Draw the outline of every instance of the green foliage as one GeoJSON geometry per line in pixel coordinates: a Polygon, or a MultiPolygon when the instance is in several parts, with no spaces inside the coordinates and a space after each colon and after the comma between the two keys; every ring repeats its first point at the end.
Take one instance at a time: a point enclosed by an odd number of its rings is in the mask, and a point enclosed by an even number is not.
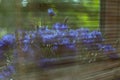
{"type": "Polygon", "coordinates": [[[100,0],[81,0],[84,11],[80,12],[80,16],[78,13],[77,17],[78,17],[81,22],[82,20],[81,25],[85,27],[89,27],[91,29],[95,29],[99,27],[99,18],[100,14],[99,16],[100,10],[100,0]]]}
{"type": "Polygon", "coordinates": [[[0,29],[0,40],[6,33],[7,35],[7,29],[0,29]]]}
{"type": "MultiPolygon", "coordinates": [[[[34,26],[39,25],[48,25],[46,26],[50,27],[56,22],[63,22],[65,17],[68,16],[69,20],[68,21],[68,25],[73,28],[83,27],[87,27],[93,30],[99,27],[99,22],[100,4],[100,0],[62,0],[58,1],[52,0],[33,0],[35,1],[30,0],[28,6],[23,8],[21,5],[18,5],[16,6],[20,9],[15,8],[15,4],[9,2],[9,6],[5,7],[5,5],[8,5],[8,3],[4,2],[2,4],[0,10],[0,21],[1,19],[0,25],[3,29],[6,28],[11,31],[16,29],[13,29],[19,26],[23,28],[24,29],[34,29],[34,26]],[[48,17],[47,10],[49,8],[53,8],[55,10],[56,14],[53,18],[51,22],[49,15],[48,17]],[[13,7],[10,7],[11,6],[13,7]],[[9,7],[11,8],[8,8],[9,7]],[[19,11],[16,11],[17,10],[19,11]],[[18,12],[20,13],[17,13],[18,12]]],[[[22,2],[18,3],[20,4],[22,2]]],[[[16,4],[18,4],[17,2],[16,4]]]]}

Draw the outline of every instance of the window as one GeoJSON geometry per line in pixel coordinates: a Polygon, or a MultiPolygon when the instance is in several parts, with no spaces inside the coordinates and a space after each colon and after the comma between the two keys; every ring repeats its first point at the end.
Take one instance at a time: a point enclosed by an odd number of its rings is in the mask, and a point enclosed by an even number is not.
{"type": "Polygon", "coordinates": [[[114,78],[119,77],[119,71],[116,66],[119,66],[119,62],[118,60],[120,57],[118,53],[119,49],[120,27],[120,21],[119,23],[120,15],[120,0],[0,0],[0,63],[1,61],[0,68],[0,80],[59,80],[79,80],[79,79],[83,80],[87,80],[92,79],[90,80],[106,79],[113,80],[110,78],[114,78]],[[118,75],[116,75],[116,71],[117,73],[118,75]]]}

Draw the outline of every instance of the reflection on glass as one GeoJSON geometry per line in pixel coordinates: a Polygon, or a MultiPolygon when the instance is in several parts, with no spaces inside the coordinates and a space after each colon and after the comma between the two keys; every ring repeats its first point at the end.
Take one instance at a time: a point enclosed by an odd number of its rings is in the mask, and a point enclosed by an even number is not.
{"type": "MultiPolygon", "coordinates": [[[[119,56],[117,53],[116,48],[105,42],[106,40],[100,31],[99,27],[100,5],[100,1],[98,0],[60,0],[62,1],[46,0],[13,0],[9,3],[5,0],[1,2],[0,13],[0,20],[1,20],[0,24],[1,28],[0,35],[1,39],[0,40],[0,59],[2,63],[1,64],[0,80],[7,80],[5,79],[14,80],[52,80],[59,79],[61,80],[66,79],[70,80],[72,78],[66,74],[70,74],[73,78],[73,75],[70,73],[78,74],[79,70],[84,72],[89,72],[88,67],[90,68],[90,73],[92,70],[94,74],[98,74],[94,70],[98,65],[101,66],[105,66],[99,69],[99,71],[106,69],[106,64],[102,63],[102,61],[106,61],[108,59],[115,60],[119,58],[119,56]],[[62,71],[63,73],[59,72],[62,71]],[[32,79],[31,77],[32,74],[32,79]],[[65,77],[68,76],[70,77],[65,77]]],[[[85,75],[79,75],[82,76],[88,75],[85,73],[85,75]]],[[[81,80],[85,80],[84,79],[83,76],[82,78],[81,80]]],[[[118,65],[117,62],[116,64],[112,64],[114,65],[118,65]]],[[[114,63],[112,62],[107,62],[110,63],[114,63]]]]}

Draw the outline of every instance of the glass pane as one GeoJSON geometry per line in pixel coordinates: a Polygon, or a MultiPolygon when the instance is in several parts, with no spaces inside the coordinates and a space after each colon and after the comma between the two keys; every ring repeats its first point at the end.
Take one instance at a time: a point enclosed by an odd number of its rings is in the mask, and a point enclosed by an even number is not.
{"type": "MultiPolygon", "coordinates": [[[[108,59],[115,60],[119,58],[118,54],[116,54],[116,48],[110,44],[106,44],[106,40],[104,36],[100,30],[100,0],[0,0],[0,58],[1,62],[0,73],[0,80],[57,80],[80,80],[78,79],[84,80],[91,78],[91,74],[94,75],[99,73],[103,70],[103,74],[107,72],[104,69],[107,69],[106,64],[108,59]]],[[[108,63],[115,65],[114,66],[118,65],[118,63],[109,61],[108,63]]],[[[97,80],[95,75],[91,80],[97,80]]]]}

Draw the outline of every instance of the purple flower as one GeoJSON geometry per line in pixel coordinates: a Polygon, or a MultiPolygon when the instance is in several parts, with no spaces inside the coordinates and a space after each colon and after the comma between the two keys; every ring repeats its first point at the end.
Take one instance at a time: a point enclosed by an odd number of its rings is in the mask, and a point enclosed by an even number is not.
{"type": "Polygon", "coordinates": [[[70,43],[70,40],[67,38],[62,38],[60,41],[61,46],[62,45],[65,45],[70,43]]]}
{"type": "Polygon", "coordinates": [[[64,45],[66,46],[66,50],[68,50],[68,52],[75,52],[76,50],[76,45],[74,44],[66,44],[68,45],[64,45]]]}
{"type": "Polygon", "coordinates": [[[80,39],[84,46],[85,44],[86,48],[87,46],[91,46],[94,42],[93,37],[88,33],[81,33],[80,38],[80,39]]]}
{"type": "Polygon", "coordinates": [[[60,26],[61,28],[61,23],[56,23],[53,25],[53,29],[58,30],[59,30],[60,26]]]}
{"type": "Polygon", "coordinates": [[[102,48],[105,53],[109,52],[110,51],[115,52],[117,50],[110,45],[103,45],[102,48]]]}
{"type": "Polygon", "coordinates": [[[23,39],[23,44],[30,44],[31,41],[29,39],[25,39],[24,41],[23,39]]]}
{"type": "Polygon", "coordinates": [[[100,43],[104,41],[104,40],[102,36],[101,32],[95,30],[95,31],[90,32],[89,29],[85,28],[81,28],[75,31],[79,32],[78,33],[77,39],[81,41],[86,48],[86,49],[91,50],[99,50],[99,46],[98,43],[100,43]]]}
{"type": "Polygon", "coordinates": [[[51,16],[55,16],[55,13],[53,9],[51,8],[49,8],[48,11],[48,15],[51,16]]]}
{"type": "Polygon", "coordinates": [[[43,32],[41,32],[41,35],[40,35],[43,43],[51,43],[49,44],[54,43],[54,40],[57,35],[53,30],[47,30],[43,32]]]}
{"type": "Polygon", "coordinates": [[[17,72],[15,71],[15,67],[13,65],[9,65],[8,67],[7,65],[8,70],[12,73],[13,73],[17,72]]]}
{"type": "Polygon", "coordinates": [[[3,75],[7,77],[11,75],[12,74],[8,71],[4,70],[2,73],[5,74],[3,75]]]}
{"type": "Polygon", "coordinates": [[[45,43],[50,42],[52,42],[53,38],[55,37],[53,33],[53,35],[51,34],[47,34],[49,35],[45,35],[41,38],[43,38],[43,42],[45,43]]]}
{"type": "Polygon", "coordinates": [[[54,46],[53,47],[54,52],[56,52],[56,54],[65,55],[67,53],[69,53],[69,55],[74,52],[75,54],[76,48],[75,42],[74,44],[71,40],[70,42],[70,39],[65,37],[66,38],[62,37],[57,40],[59,42],[54,46]]]}
{"type": "Polygon", "coordinates": [[[15,36],[11,34],[8,34],[4,36],[3,35],[2,39],[5,43],[7,45],[14,45],[15,41],[15,36]]]}
{"type": "Polygon", "coordinates": [[[31,40],[31,36],[28,34],[27,33],[24,37],[25,40],[31,40]]]}
{"type": "Polygon", "coordinates": [[[0,49],[4,49],[6,46],[5,42],[2,40],[0,40],[0,49]]]}
{"type": "Polygon", "coordinates": [[[75,31],[79,33],[79,34],[84,33],[89,33],[91,31],[87,28],[80,28],[75,31]]]}
{"type": "Polygon", "coordinates": [[[61,24],[60,30],[67,30],[68,28],[69,27],[65,24],[61,24]]]}
{"type": "Polygon", "coordinates": [[[94,41],[99,43],[105,40],[103,38],[102,36],[102,33],[99,31],[96,30],[91,32],[91,36],[93,36],[93,39],[96,40],[94,41]]]}
{"type": "Polygon", "coordinates": [[[5,80],[5,76],[1,73],[0,74],[0,80],[5,80]]]}
{"type": "Polygon", "coordinates": [[[74,39],[78,37],[78,33],[74,30],[69,30],[69,38],[70,36],[73,40],[74,39]]]}
{"type": "Polygon", "coordinates": [[[55,44],[52,48],[52,50],[57,50],[58,48],[57,44],[56,46],[55,44]]]}
{"type": "Polygon", "coordinates": [[[91,32],[87,33],[89,32],[83,32],[85,33],[81,33],[78,37],[79,39],[82,43],[84,47],[88,50],[98,50],[99,48],[98,44],[95,42],[95,39],[91,32]]]}
{"type": "Polygon", "coordinates": [[[6,68],[2,70],[2,74],[7,77],[8,77],[15,73],[15,69],[14,66],[10,65],[6,67],[6,68]]]}
{"type": "Polygon", "coordinates": [[[29,50],[29,46],[31,45],[25,44],[24,45],[22,48],[22,51],[25,52],[27,52],[29,50]]]}
{"type": "Polygon", "coordinates": [[[68,30],[68,26],[64,24],[60,23],[55,23],[53,26],[54,31],[55,30],[58,30],[63,31],[64,30],[68,30]]]}
{"type": "Polygon", "coordinates": [[[117,53],[116,48],[114,48],[110,45],[104,45],[101,47],[105,55],[107,55],[109,58],[114,59],[118,59],[119,57],[117,53]]]}

